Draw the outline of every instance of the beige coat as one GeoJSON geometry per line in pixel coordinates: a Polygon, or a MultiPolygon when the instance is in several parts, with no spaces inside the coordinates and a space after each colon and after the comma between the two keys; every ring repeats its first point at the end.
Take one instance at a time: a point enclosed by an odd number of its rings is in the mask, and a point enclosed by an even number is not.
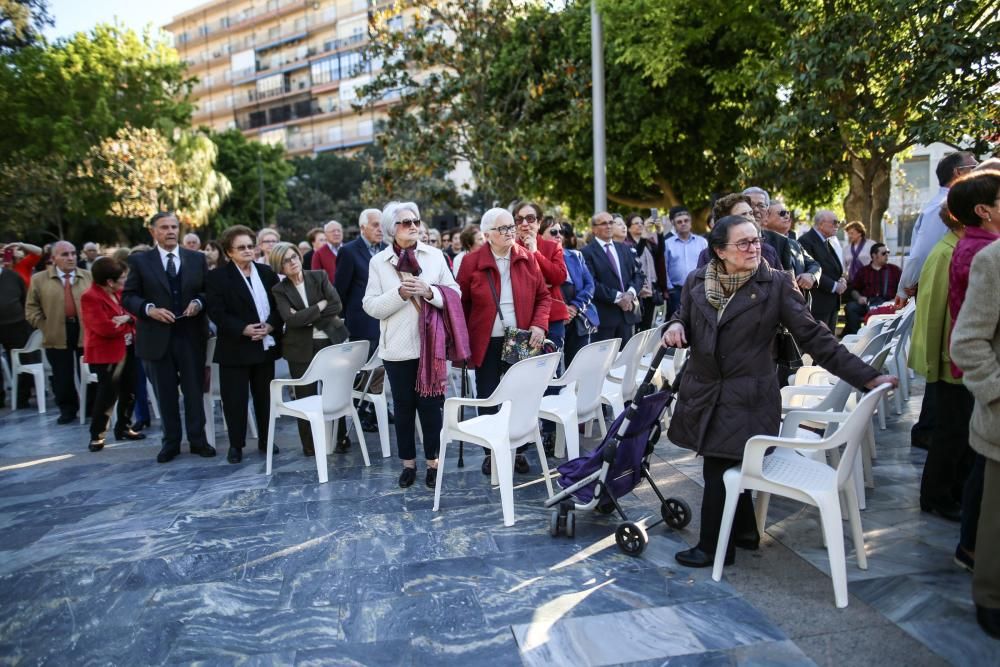
{"type": "Polygon", "coordinates": [[[992,460],[1000,461],[1000,299],[996,298],[1000,290],[1000,241],[996,241],[979,252],[972,262],[967,296],[956,320],[951,340],[951,360],[964,371],[963,382],[975,398],[975,406],[970,424],[970,444],[975,451],[992,460]]]}
{"type": "MultiPolygon", "coordinates": [[[[67,349],[66,334],[64,288],[55,267],[50,267],[33,275],[27,295],[25,310],[26,319],[34,328],[43,331],[43,348],[67,349]]],[[[81,311],[80,299],[82,295],[92,284],[91,274],[88,270],[77,268],[75,280],[71,288],[79,320],[81,311]]],[[[79,337],[75,344],[78,348],[83,345],[83,334],[81,322],[79,337]]]]}

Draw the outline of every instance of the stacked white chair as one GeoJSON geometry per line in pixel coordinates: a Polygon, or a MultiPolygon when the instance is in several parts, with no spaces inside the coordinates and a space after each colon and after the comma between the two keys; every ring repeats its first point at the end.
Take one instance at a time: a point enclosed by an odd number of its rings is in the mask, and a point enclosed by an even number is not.
{"type": "MultiPolygon", "coordinates": [[[[213,336],[208,339],[206,346],[206,364],[209,374],[209,385],[203,396],[203,402],[206,421],[206,439],[212,446],[216,446],[215,407],[216,402],[221,403],[219,364],[212,362],[217,342],[217,338],[213,336]]],[[[259,438],[251,397],[248,401],[248,418],[247,423],[249,435],[254,438],[259,438]]],[[[149,395],[154,397],[153,404],[155,414],[158,419],[160,418],[158,405],[151,384],[149,390],[149,395]]],[[[224,418],[222,427],[227,428],[224,418]]]]}
{"type": "Polygon", "coordinates": [[[327,456],[332,450],[334,421],[343,416],[350,416],[361,449],[365,465],[370,466],[369,456],[359,417],[353,402],[353,382],[357,373],[366,363],[369,343],[363,340],[326,347],[317,353],[300,379],[273,379],[270,386],[270,410],[266,465],[266,474],[271,475],[276,420],[278,416],[288,416],[309,421],[311,425],[319,483],[326,483],[328,479],[327,456]],[[283,388],[309,385],[316,382],[320,383],[318,394],[298,399],[284,400],[283,388]]]}
{"type": "Polygon", "coordinates": [[[763,533],[770,494],[775,494],[816,506],[819,510],[829,557],[836,607],[842,608],[848,605],[845,551],[844,547],[840,493],[845,496],[849,521],[859,568],[868,569],[858,499],[852,479],[855,463],[865,431],[879,402],[890,388],[885,384],[867,393],[852,412],[793,411],[787,415],[779,437],[756,436],[747,441],[741,468],[732,468],[725,473],[726,499],[712,574],[714,581],[721,581],[724,562],[739,494],[747,490],[757,490],[757,522],[759,531],[763,533]],[[841,426],[831,434],[817,441],[799,439],[787,436],[796,432],[803,421],[836,422],[841,426]],[[839,465],[835,469],[825,464],[800,455],[794,449],[822,451],[845,446],[839,465]],[[766,455],[769,448],[776,448],[772,454],[766,455]]]}
{"type": "Polygon", "coordinates": [[[650,337],[656,334],[655,328],[637,333],[630,338],[613,363],[607,375],[601,394],[602,402],[611,406],[613,415],[616,419],[624,411],[625,403],[633,398],[638,385],[638,373],[643,354],[647,351],[650,337]]]}
{"type": "Polygon", "coordinates": [[[551,353],[526,359],[513,365],[504,375],[495,391],[488,398],[474,399],[455,397],[446,399],[444,409],[444,423],[441,431],[438,473],[433,510],[438,511],[444,481],[447,444],[452,441],[462,441],[481,446],[491,450],[492,469],[491,479],[494,484],[499,484],[504,525],[511,526],[515,523],[513,495],[513,472],[514,450],[523,443],[535,442],[549,496],[554,494],[539,428],[539,405],[560,361],[561,353],[551,353]],[[463,421],[462,414],[465,407],[499,407],[499,413],[477,416],[463,421]]]}
{"type": "MultiPolygon", "coordinates": [[[[17,378],[22,374],[30,374],[34,379],[38,412],[43,415],[46,411],[46,396],[44,351],[42,349],[43,335],[40,330],[35,330],[30,336],[24,347],[10,350],[12,370],[11,368],[12,382],[16,386],[17,378]],[[23,362],[21,357],[35,352],[42,353],[42,361],[30,363],[23,362]]],[[[16,393],[12,391],[10,395],[15,398],[16,393]]]]}
{"type": "MultiPolygon", "coordinates": [[[[372,372],[383,367],[383,363],[380,357],[380,348],[377,348],[360,371],[368,372],[368,380],[365,387],[360,390],[355,389],[352,393],[353,399],[360,401],[370,401],[375,411],[381,450],[384,459],[391,456],[390,445],[390,426],[388,416],[388,398],[391,391],[387,374],[383,378],[383,383],[380,392],[372,392],[370,388],[372,377],[372,372]]],[[[419,441],[421,437],[421,430],[418,426],[416,430],[416,436],[419,441]]]]}
{"type": "Polygon", "coordinates": [[[601,396],[605,377],[618,351],[621,341],[616,338],[589,344],[580,349],[563,375],[551,382],[550,386],[562,387],[559,394],[542,396],[538,415],[540,419],[554,422],[556,426],[556,455],[561,457],[567,452],[570,460],[579,456],[579,439],[578,424],[585,424],[589,430],[590,423],[597,419],[602,437],[608,430],[604,420],[601,396]]]}
{"type": "MultiPolygon", "coordinates": [[[[10,396],[16,396],[16,388],[11,371],[10,367],[7,360],[7,356],[4,352],[4,348],[0,345],[0,373],[2,373],[2,379],[4,388],[10,396]]],[[[12,405],[16,405],[16,400],[12,402],[12,405]]]]}

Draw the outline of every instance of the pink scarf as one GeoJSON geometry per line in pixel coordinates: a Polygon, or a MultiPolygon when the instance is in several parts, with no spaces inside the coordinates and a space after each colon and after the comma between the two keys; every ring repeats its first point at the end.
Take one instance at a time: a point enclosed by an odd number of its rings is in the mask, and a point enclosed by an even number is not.
{"type": "Polygon", "coordinates": [[[459,294],[449,287],[436,285],[443,296],[444,306],[440,309],[431,307],[426,302],[421,310],[421,346],[418,366],[417,391],[420,396],[436,396],[444,394],[447,384],[447,360],[456,363],[465,363],[471,355],[466,323],[459,294]]]}

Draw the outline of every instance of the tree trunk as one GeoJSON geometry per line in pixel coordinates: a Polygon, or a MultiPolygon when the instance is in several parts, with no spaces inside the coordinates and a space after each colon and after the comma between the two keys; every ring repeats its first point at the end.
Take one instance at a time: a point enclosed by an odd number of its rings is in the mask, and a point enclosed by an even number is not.
{"type": "Polygon", "coordinates": [[[877,241],[883,241],[882,226],[882,218],[888,207],[891,182],[890,162],[880,159],[852,159],[849,177],[849,190],[843,205],[847,221],[861,221],[868,231],[868,238],[877,241]]]}

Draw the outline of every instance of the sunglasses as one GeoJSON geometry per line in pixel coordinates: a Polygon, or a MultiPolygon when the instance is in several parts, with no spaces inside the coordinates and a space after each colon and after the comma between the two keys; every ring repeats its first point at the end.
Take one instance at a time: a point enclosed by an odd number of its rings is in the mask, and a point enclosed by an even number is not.
{"type": "Polygon", "coordinates": [[[538,219],[534,214],[530,214],[525,216],[515,216],[514,220],[516,224],[521,224],[522,222],[526,222],[530,224],[534,224],[538,219]]]}
{"type": "Polygon", "coordinates": [[[253,245],[240,245],[236,246],[232,246],[232,250],[239,251],[244,251],[253,250],[255,246],[253,245]]]}
{"type": "Polygon", "coordinates": [[[779,217],[785,218],[790,216],[790,211],[788,210],[782,210],[777,213],[779,217]]]}
{"type": "Polygon", "coordinates": [[[395,225],[405,228],[418,227],[423,223],[420,219],[404,219],[404,220],[395,221],[395,225]]]}
{"type": "Polygon", "coordinates": [[[558,228],[549,228],[546,233],[551,236],[560,236],[562,231],[558,228]]]}

